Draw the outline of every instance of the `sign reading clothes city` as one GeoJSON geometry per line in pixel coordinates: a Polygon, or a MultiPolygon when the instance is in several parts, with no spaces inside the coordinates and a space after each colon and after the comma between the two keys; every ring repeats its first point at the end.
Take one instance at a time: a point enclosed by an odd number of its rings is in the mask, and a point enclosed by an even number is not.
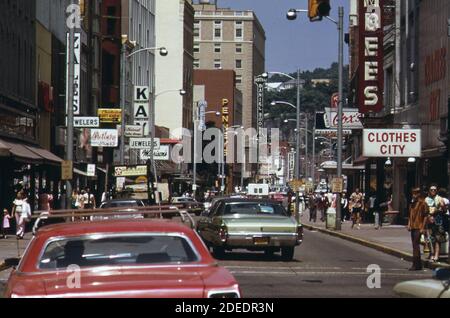
{"type": "Polygon", "coordinates": [[[363,156],[368,157],[389,157],[393,158],[398,157],[421,157],[421,129],[363,129],[363,156]]]}
{"type": "Polygon", "coordinates": [[[384,54],[383,52],[384,48],[383,43],[384,33],[383,29],[384,23],[383,8],[384,4],[384,0],[359,0],[359,19],[360,23],[359,46],[359,70],[358,79],[359,77],[357,100],[358,98],[359,111],[364,114],[370,112],[375,113],[380,112],[383,108],[384,71],[383,66],[384,54]]]}

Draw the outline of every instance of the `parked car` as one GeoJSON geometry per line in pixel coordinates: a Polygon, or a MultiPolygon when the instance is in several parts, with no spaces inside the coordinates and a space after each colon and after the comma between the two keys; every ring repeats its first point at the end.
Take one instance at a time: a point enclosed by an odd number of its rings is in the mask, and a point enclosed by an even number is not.
{"type": "Polygon", "coordinates": [[[398,283],[398,284],[394,286],[394,292],[398,295],[402,297],[415,298],[450,298],[450,269],[438,268],[433,273],[433,278],[431,279],[415,280],[398,283]]]}
{"type": "Polygon", "coordinates": [[[43,227],[34,236],[18,266],[11,272],[4,296],[16,298],[38,297],[53,298],[107,298],[111,297],[200,298],[236,298],[241,296],[239,285],[227,269],[219,267],[195,231],[181,224],[165,220],[143,220],[127,219],[77,223],[67,223],[43,227]]]}
{"type": "Polygon", "coordinates": [[[229,198],[216,201],[212,206],[208,214],[204,213],[197,223],[197,230],[199,234],[208,246],[212,247],[216,257],[221,257],[226,251],[230,251],[234,249],[246,249],[252,251],[263,251],[269,256],[276,252],[280,251],[284,260],[288,261],[293,259],[295,247],[301,244],[303,239],[303,229],[302,225],[297,223],[295,219],[291,217],[281,204],[277,202],[263,199],[241,199],[229,198]]]}
{"type": "Polygon", "coordinates": [[[181,205],[183,209],[186,209],[189,213],[193,213],[197,216],[201,214],[204,209],[204,205],[203,204],[198,202],[194,199],[193,198],[181,197],[173,197],[171,201],[171,204],[177,205],[181,205]]]}
{"type": "Polygon", "coordinates": [[[101,203],[100,208],[104,209],[105,208],[110,208],[129,207],[143,207],[145,206],[142,200],[132,199],[112,199],[114,200],[109,200],[105,202],[101,203]]]}

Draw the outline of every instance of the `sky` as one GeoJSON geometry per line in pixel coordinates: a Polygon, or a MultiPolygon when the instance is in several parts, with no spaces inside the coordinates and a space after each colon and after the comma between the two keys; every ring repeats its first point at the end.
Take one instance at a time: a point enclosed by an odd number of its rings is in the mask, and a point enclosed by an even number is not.
{"type": "MultiPolygon", "coordinates": [[[[287,20],[286,13],[290,8],[301,9],[307,9],[309,0],[217,0],[218,6],[241,10],[251,10],[255,12],[266,33],[266,70],[293,73],[298,67],[302,70],[312,70],[318,67],[327,68],[334,62],[338,61],[338,38],[337,25],[326,19],[319,22],[310,22],[307,13],[298,13],[297,20],[291,21],[287,20]]],[[[338,20],[338,6],[344,6],[344,33],[348,33],[349,15],[349,6],[350,0],[330,0],[331,8],[330,18],[338,20]]],[[[348,46],[344,44],[344,63],[348,64],[348,46]]]]}

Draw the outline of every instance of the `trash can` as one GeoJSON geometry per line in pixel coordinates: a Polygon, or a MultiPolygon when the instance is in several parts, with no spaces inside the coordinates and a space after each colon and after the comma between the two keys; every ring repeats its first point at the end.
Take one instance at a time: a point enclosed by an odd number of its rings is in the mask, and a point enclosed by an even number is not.
{"type": "Polygon", "coordinates": [[[326,228],[329,229],[335,230],[336,228],[336,209],[332,208],[328,208],[326,212],[326,228]]]}

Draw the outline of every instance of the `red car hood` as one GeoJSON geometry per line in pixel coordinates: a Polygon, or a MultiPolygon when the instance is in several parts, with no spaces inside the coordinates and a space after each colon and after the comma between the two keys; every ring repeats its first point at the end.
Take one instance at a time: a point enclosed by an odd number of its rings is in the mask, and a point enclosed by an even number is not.
{"type": "Polygon", "coordinates": [[[207,290],[229,288],[236,284],[235,280],[227,270],[219,267],[203,267],[139,268],[130,268],[82,270],[79,276],[72,272],[47,273],[30,277],[23,276],[17,279],[15,286],[10,286],[13,296],[20,297],[27,297],[102,298],[204,298],[207,294],[207,290]]]}

